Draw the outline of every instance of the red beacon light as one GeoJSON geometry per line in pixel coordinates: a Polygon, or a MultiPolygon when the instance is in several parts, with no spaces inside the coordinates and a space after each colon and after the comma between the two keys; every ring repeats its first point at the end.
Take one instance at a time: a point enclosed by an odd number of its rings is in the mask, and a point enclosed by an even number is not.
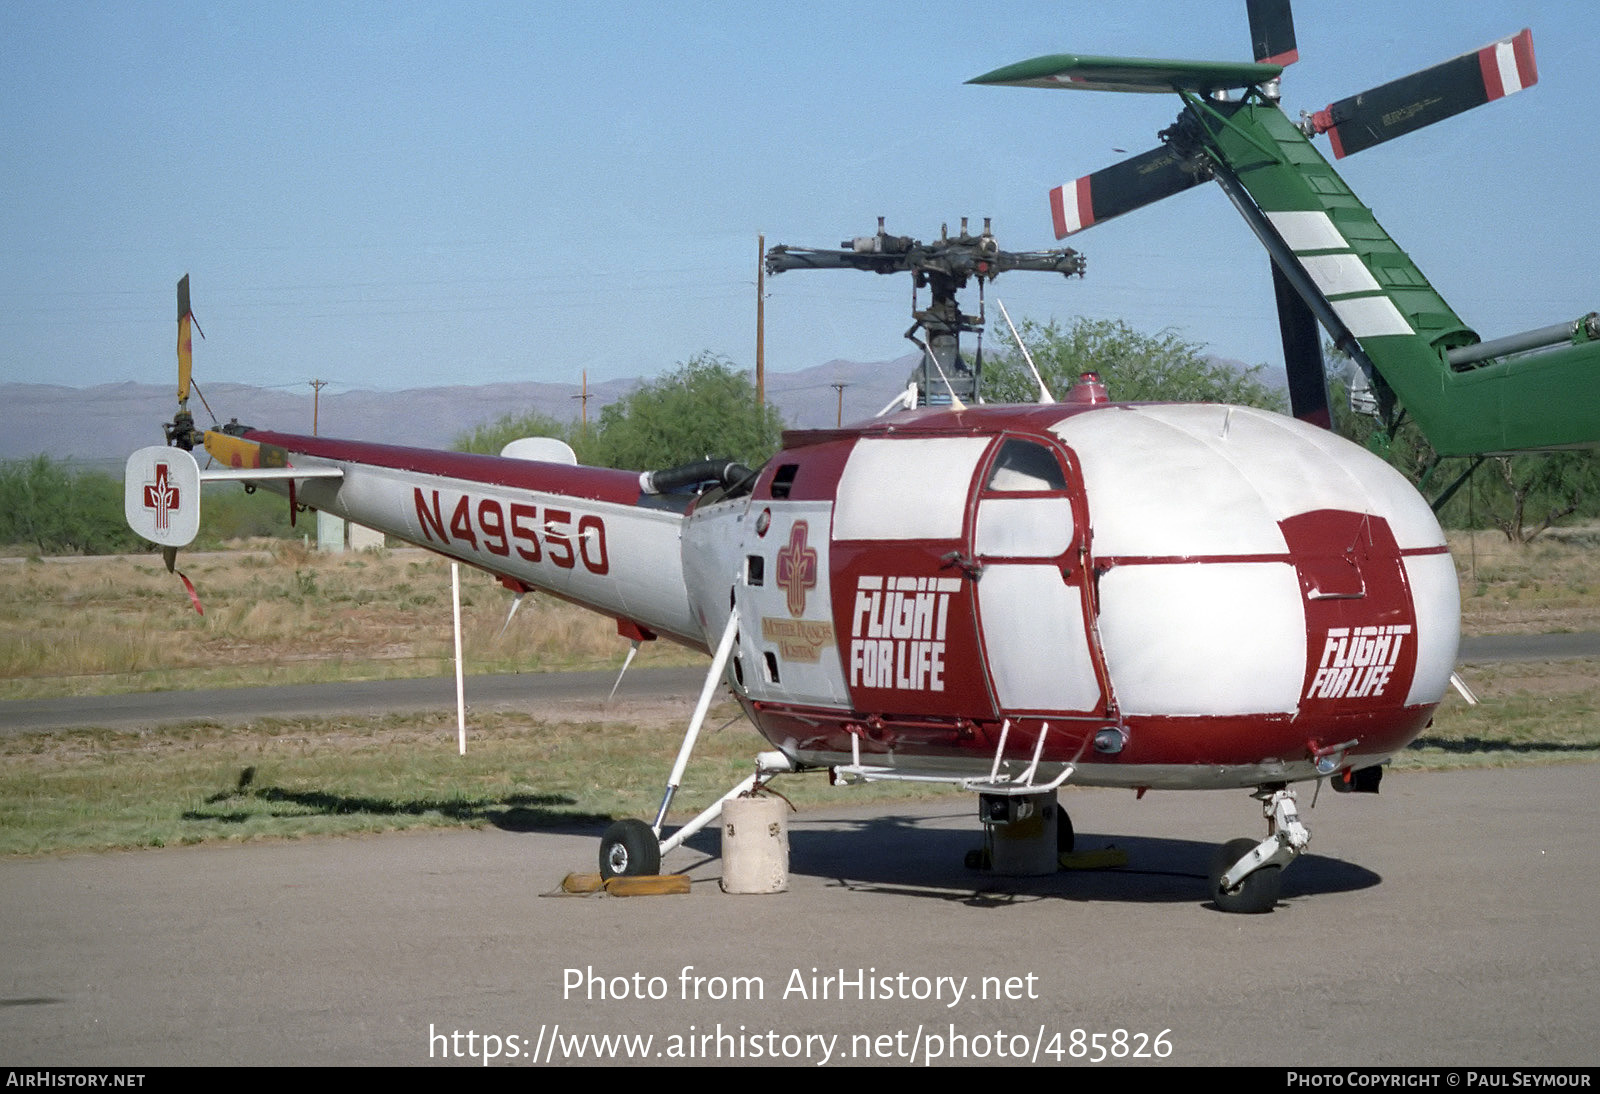
{"type": "Polygon", "coordinates": [[[1066,394],[1064,402],[1074,405],[1093,405],[1106,403],[1110,401],[1107,388],[1096,371],[1088,371],[1080,374],[1078,380],[1066,394]]]}

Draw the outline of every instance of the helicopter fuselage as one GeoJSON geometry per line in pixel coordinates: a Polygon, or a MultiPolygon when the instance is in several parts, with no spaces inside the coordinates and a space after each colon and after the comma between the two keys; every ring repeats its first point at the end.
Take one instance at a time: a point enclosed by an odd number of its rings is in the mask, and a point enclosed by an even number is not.
{"type": "Polygon", "coordinates": [[[1283,783],[1379,764],[1423,730],[1449,683],[1460,630],[1455,569],[1429,506],[1399,474],[1365,450],[1297,420],[1240,406],[1096,404],[927,409],[841,429],[792,432],[749,488],[690,495],[650,495],[636,473],[252,431],[241,438],[208,433],[207,446],[228,465],[338,466],[343,477],[300,482],[297,500],[491,571],[512,589],[542,589],[615,617],[625,635],[666,637],[709,651],[738,611],[726,681],[763,735],[798,767],[866,766],[902,776],[981,777],[1037,765],[1041,779],[1069,769],[1076,784],[1213,789],[1283,783]]]}

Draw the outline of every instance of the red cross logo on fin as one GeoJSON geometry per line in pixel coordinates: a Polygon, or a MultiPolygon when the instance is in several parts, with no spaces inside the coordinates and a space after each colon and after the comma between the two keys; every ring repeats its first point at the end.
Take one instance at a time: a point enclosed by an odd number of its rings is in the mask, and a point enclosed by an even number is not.
{"type": "Polygon", "coordinates": [[[807,521],[798,521],[793,525],[788,543],[777,552],[777,584],[785,590],[787,607],[791,615],[798,618],[804,613],[808,590],[817,584],[818,552],[807,545],[808,525],[807,521]]]}
{"type": "Polygon", "coordinates": [[[167,463],[157,463],[154,483],[145,483],[143,495],[145,508],[155,510],[155,526],[158,531],[165,532],[169,528],[170,514],[179,508],[180,496],[178,488],[169,482],[169,469],[167,463]]]}

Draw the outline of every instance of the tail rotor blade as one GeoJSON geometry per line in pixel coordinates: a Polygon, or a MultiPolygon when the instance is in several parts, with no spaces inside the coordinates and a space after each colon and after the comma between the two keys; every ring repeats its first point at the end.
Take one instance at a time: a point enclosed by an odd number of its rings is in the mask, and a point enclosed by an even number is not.
{"type": "Polygon", "coordinates": [[[1530,29],[1411,75],[1331,104],[1310,118],[1315,133],[1328,133],[1338,159],[1531,86],[1538,80],[1530,29]]]}
{"type": "Polygon", "coordinates": [[[1299,60],[1289,0],[1247,0],[1248,17],[1252,37],[1253,55],[1256,62],[1286,66],[1299,60]]]}
{"type": "Polygon", "coordinates": [[[192,366],[192,340],[191,335],[192,313],[190,302],[189,276],[187,272],[177,284],[177,306],[178,338],[177,349],[179,368],[178,400],[181,410],[186,404],[190,389],[192,366]]]}
{"type": "Polygon", "coordinates": [[[1165,145],[1051,190],[1050,198],[1056,238],[1060,239],[1096,224],[1197,185],[1210,177],[1202,162],[1181,156],[1165,145]]]}

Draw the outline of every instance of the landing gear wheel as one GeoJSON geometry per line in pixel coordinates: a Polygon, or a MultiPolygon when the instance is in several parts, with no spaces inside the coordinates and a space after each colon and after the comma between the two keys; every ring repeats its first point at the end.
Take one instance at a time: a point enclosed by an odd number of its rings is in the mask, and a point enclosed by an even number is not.
{"type": "Polygon", "coordinates": [[[1258,914],[1271,911],[1278,899],[1281,889],[1281,868],[1276,866],[1260,868],[1249,875],[1233,890],[1223,890],[1221,881],[1226,872],[1256,846],[1258,841],[1242,837],[1229,842],[1217,850],[1213,858],[1209,879],[1209,886],[1212,898],[1219,909],[1226,912],[1244,914],[1258,914]]]}
{"type": "Polygon", "coordinates": [[[653,829],[642,821],[627,819],[612,824],[603,835],[599,852],[599,865],[602,878],[608,879],[619,876],[645,876],[658,874],[660,869],[660,842],[653,829]]]}
{"type": "Polygon", "coordinates": [[[1057,851],[1059,855],[1072,853],[1075,848],[1075,833],[1067,812],[1057,807],[1057,851]]]}

